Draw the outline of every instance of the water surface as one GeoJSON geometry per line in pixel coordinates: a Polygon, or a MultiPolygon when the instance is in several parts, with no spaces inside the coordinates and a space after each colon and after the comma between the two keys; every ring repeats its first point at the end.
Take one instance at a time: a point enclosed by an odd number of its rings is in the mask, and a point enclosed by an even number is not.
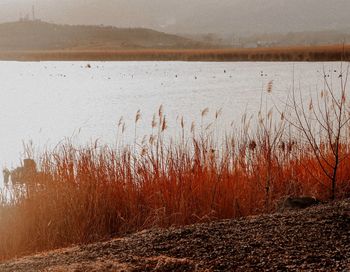
{"type": "Polygon", "coordinates": [[[285,99],[293,84],[298,85],[304,92],[312,92],[323,87],[323,69],[330,74],[337,74],[340,63],[311,63],[265,62],[253,63],[227,62],[223,63],[183,62],[89,62],[91,68],[88,68],[87,62],[0,62],[0,125],[1,129],[0,148],[0,166],[13,167],[18,166],[23,149],[22,143],[31,141],[38,147],[53,146],[66,137],[72,137],[76,143],[84,143],[96,139],[106,143],[115,143],[119,118],[123,116],[127,126],[124,140],[129,141],[134,138],[134,121],[137,110],[141,111],[142,120],[138,123],[137,133],[138,137],[151,133],[151,122],[153,114],[163,105],[169,126],[168,133],[175,134],[179,116],[184,116],[186,127],[192,122],[201,123],[201,112],[204,108],[209,107],[208,121],[214,119],[215,110],[222,108],[223,113],[220,122],[220,127],[229,130],[232,121],[238,122],[244,112],[255,113],[261,104],[261,92],[266,90],[268,82],[273,81],[272,95],[276,101],[285,99]]]}

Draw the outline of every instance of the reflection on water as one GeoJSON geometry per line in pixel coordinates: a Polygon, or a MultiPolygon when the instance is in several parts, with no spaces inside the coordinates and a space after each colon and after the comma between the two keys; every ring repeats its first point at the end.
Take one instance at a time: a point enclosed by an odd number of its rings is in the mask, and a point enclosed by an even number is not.
{"type": "MultiPolygon", "coordinates": [[[[102,142],[112,143],[116,142],[118,120],[122,115],[127,124],[124,138],[126,142],[134,139],[134,121],[137,110],[141,110],[141,119],[138,123],[137,134],[139,138],[151,132],[152,117],[162,103],[165,110],[169,127],[168,133],[174,134],[176,125],[179,121],[178,116],[184,116],[185,124],[188,128],[193,120],[199,125],[202,109],[209,107],[208,119],[214,119],[215,110],[222,108],[220,127],[228,129],[232,121],[239,122],[243,111],[254,112],[259,108],[261,91],[273,80],[272,92],[275,98],[283,100],[292,86],[293,66],[295,66],[295,81],[303,90],[312,91],[322,86],[322,78],[319,73],[323,68],[323,63],[223,63],[159,62],[90,62],[90,69],[87,62],[0,62],[0,125],[2,129],[0,149],[0,165],[12,169],[20,164],[23,142],[33,141],[35,146],[52,146],[66,137],[72,137],[76,143],[85,143],[98,138],[102,142]]],[[[339,68],[340,63],[326,63],[326,70],[332,72],[339,68]]]]}

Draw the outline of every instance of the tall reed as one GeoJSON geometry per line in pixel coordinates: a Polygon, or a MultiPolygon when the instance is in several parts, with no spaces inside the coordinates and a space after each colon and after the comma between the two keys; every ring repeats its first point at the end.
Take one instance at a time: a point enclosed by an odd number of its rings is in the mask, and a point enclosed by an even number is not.
{"type": "MultiPolygon", "coordinates": [[[[41,154],[38,162],[40,171],[24,184],[5,189],[0,194],[0,260],[12,257],[74,244],[87,243],[153,227],[169,227],[213,220],[237,217],[275,211],[274,204],[285,195],[312,195],[321,199],[329,199],[331,182],[324,174],[324,165],[320,165],[313,149],[297,130],[285,119],[285,113],[279,114],[268,113],[264,116],[261,111],[256,121],[256,126],[252,126],[248,117],[243,118],[242,128],[225,133],[223,140],[217,134],[220,111],[215,112],[214,124],[208,126],[203,120],[210,113],[208,109],[203,110],[201,123],[198,130],[193,122],[188,128],[184,118],[180,118],[180,138],[170,138],[166,136],[168,121],[161,106],[152,121],[152,134],[141,141],[137,141],[137,124],[140,120],[141,112],[137,113],[135,120],[135,142],[130,145],[122,143],[114,147],[108,146],[101,146],[96,143],[82,147],[74,146],[69,142],[62,143],[53,150],[41,154]]],[[[345,134],[339,144],[339,155],[344,160],[337,167],[337,178],[336,197],[350,197],[350,186],[348,178],[350,174],[350,147],[349,134],[345,134]]],[[[322,156],[332,156],[333,148],[321,139],[322,156]]],[[[121,140],[125,125],[121,118],[118,124],[118,136],[121,140]]],[[[273,89],[271,83],[267,90],[273,89]]]]}

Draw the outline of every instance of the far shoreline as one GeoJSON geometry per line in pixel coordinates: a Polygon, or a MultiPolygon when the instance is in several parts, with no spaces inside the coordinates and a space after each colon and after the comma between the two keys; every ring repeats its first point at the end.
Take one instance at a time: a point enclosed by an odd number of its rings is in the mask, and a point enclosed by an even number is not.
{"type": "Polygon", "coordinates": [[[205,49],[157,49],[97,50],[50,50],[32,51],[28,50],[22,51],[0,51],[0,61],[194,61],[217,62],[242,61],[254,62],[265,61],[301,61],[305,62],[312,61],[350,61],[350,45],[325,45],[321,46],[301,46],[249,48],[205,49]]]}

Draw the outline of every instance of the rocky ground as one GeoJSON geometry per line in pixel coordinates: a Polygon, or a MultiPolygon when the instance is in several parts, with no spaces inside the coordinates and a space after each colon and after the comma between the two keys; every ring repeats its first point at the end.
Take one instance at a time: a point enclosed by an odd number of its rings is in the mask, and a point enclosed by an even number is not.
{"type": "Polygon", "coordinates": [[[90,271],[195,271],[199,272],[228,271],[350,271],[350,199],[332,204],[319,205],[307,209],[247,218],[236,220],[228,220],[204,224],[200,224],[179,228],[149,230],[111,241],[59,250],[15,260],[0,264],[0,271],[28,272],[33,271],[73,271],[77,272],[90,271]]]}

